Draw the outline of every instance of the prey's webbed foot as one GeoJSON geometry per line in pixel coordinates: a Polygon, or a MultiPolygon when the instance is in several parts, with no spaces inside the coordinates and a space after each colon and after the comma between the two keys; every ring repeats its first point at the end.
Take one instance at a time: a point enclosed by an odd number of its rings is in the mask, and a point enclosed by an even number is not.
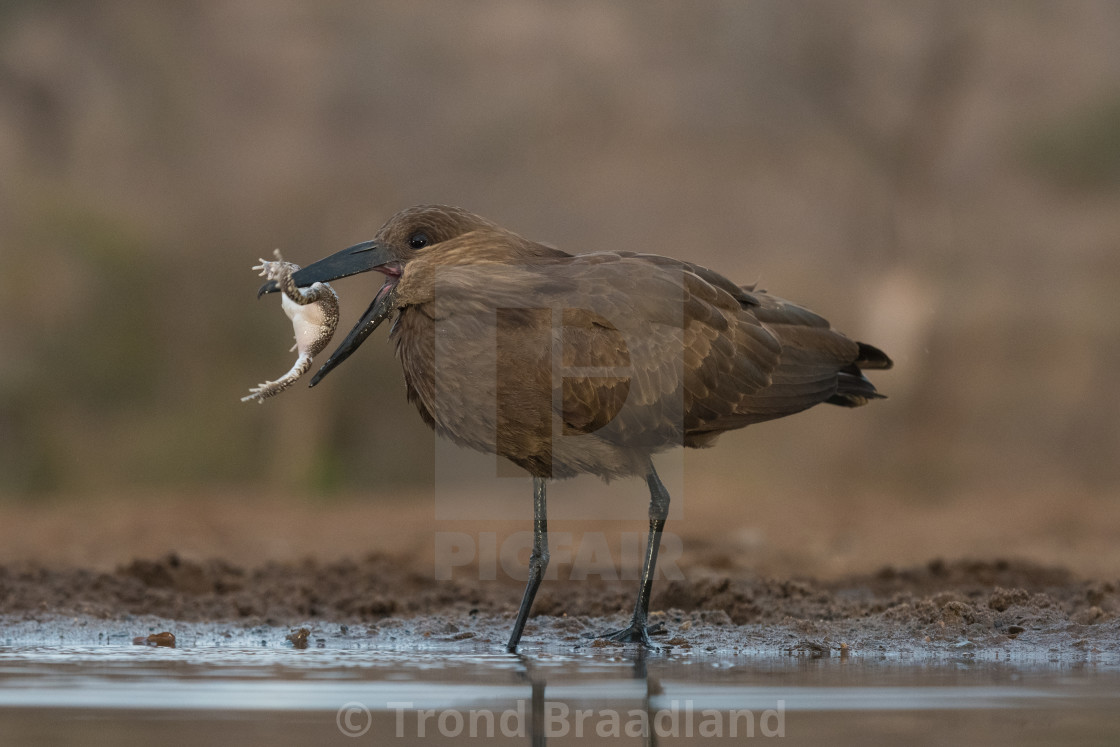
{"type": "Polygon", "coordinates": [[[298,265],[284,261],[278,248],[274,252],[275,260],[267,260],[263,258],[259,258],[260,264],[254,266],[250,269],[258,271],[259,276],[271,281],[277,281],[279,286],[286,279],[290,279],[291,274],[300,268],[298,265]]]}
{"type": "Polygon", "coordinates": [[[265,382],[255,387],[250,388],[250,394],[241,398],[241,402],[256,401],[261,404],[266,399],[280,393],[294,383],[294,379],[288,381],[286,377],[276,381],[265,382]]]}
{"type": "Polygon", "coordinates": [[[309,370],[311,365],[311,356],[301,355],[291,370],[278,380],[264,382],[250,389],[250,394],[240,399],[245,402],[256,400],[261,404],[266,399],[276,395],[288,388],[309,370]]]}

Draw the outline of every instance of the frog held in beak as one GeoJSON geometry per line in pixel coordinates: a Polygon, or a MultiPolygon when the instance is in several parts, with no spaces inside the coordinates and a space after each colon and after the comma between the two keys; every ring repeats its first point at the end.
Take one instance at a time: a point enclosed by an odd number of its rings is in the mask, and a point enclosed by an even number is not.
{"type": "MultiPolygon", "coordinates": [[[[386,276],[386,281],[379,290],[370,306],[344,340],[311,380],[310,386],[315,386],[328,373],[352,354],[371,333],[391,314],[394,307],[395,289],[401,273],[401,268],[394,255],[385,244],[377,240],[371,240],[354,245],[307,266],[293,273],[291,279],[297,287],[309,287],[318,282],[325,282],[373,270],[379,271],[386,276]]],[[[259,288],[258,297],[280,290],[275,280],[271,280],[259,288]]]]}

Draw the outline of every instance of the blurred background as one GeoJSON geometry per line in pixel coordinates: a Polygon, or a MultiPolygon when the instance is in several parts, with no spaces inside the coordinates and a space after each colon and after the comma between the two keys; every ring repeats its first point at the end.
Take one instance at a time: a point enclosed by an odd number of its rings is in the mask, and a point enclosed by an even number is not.
{"type": "MultiPolygon", "coordinates": [[[[3,559],[45,553],[86,561],[133,551],[157,551],[150,518],[244,509],[243,524],[262,523],[262,553],[360,544],[370,516],[431,515],[433,436],[405,400],[402,376],[381,332],[315,391],[300,386],[262,406],[238,402],[250,386],[288,370],[291,328],[274,297],[257,301],[253,264],[276,248],[301,265],[368,237],[395,211],[418,202],[459,204],[534,239],[575,252],[628,249],[687,258],[811,307],[849,334],[888,350],[897,368],[872,378],[891,399],[857,411],[826,408],[725,436],[716,448],[683,457],[691,532],[721,527],[737,561],[775,569],[827,571],[940,554],[1012,553],[1091,570],[1115,568],[1120,470],[1120,6],[1114,2],[795,1],[615,2],[99,2],[0,2],[0,497],[8,526],[3,559]],[[317,539],[267,523],[285,505],[304,523],[331,515],[317,539]],[[44,539],[62,516],[76,526],[44,539]]],[[[340,280],[344,331],[366,307],[380,278],[340,280]]],[[[227,552],[247,539],[214,517],[198,526],[198,552],[227,552]]],[[[181,549],[189,532],[172,522],[159,542],[181,549]]],[[[636,482],[629,488],[639,530],[646,500],[636,482]]],[[[618,491],[591,480],[588,492],[618,491]]]]}

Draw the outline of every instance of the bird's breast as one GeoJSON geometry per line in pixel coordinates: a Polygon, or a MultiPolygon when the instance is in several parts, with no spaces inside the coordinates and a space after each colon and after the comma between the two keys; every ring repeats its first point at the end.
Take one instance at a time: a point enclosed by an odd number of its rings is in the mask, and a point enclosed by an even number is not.
{"type": "Polygon", "coordinates": [[[650,418],[652,404],[634,393],[639,385],[635,373],[640,367],[647,376],[652,351],[639,345],[639,354],[631,357],[624,333],[575,314],[553,314],[552,308],[500,308],[477,314],[460,308],[459,313],[436,314],[420,305],[402,309],[392,332],[410,396],[424,420],[440,434],[465,447],[502,456],[538,476],[562,477],[584,472],[610,477],[643,473],[648,453],[680,443],[681,401],[662,397],[658,407],[667,402],[672,412],[641,430],[634,427],[635,418],[650,418]],[[603,345],[591,345],[587,335],[591,328],[603,345]]]}

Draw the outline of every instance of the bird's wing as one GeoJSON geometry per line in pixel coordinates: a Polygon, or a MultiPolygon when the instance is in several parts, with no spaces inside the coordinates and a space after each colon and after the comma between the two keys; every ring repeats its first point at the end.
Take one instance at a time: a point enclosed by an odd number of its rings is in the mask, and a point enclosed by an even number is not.
{"type": "Polygon", "coordinates": [[[620,366],[618,350],[629,352],[629,377],[574,377],[564,382],[562,417],[573,430],[594,429],[603,437],[632,443],[641,434],[653,439],[674,438],[688,445],[702,445],[723,431],[792,414],[833,398],[844,370],[866,382],[854,364],[861,356],[859,344],[830,328],[829,321],[809,310],[768,293],[740,287],[709,269],[662,256],[624,255],[583,255],[570,261],[572,272],[579,274],[577,298],[591,299],[605,317],[617,321],[613,331],[591,316],[572,313],[564,318],[565,349],[590,361],[608,361],[620,366]],[[603,423],[603,413],[616,413],[610,423],[603,423]]]}
{"type": "Polygon", "coordinates": [[[682,444],[689,431],[733,416],[744,395],[765,390],[780,362],[781,346],[774,334],[744,309],[740,288],[706,270],[719,281],[710,283],[690,265],[666,258],[647,255],[580,255],[565,262],[563,272],[571,277],[570,287],[559,300],[565,305],[562,333],[564,375],[559,384],[560,415],[569,433],[595,433],[616,443],[682,444]]]}
{"type": "Polygon", "coordinates": [[[827,320],[807,309],[767,293],[754,291],[749,294],[756,304],[744,310],[775,336],[781,347],[779,364],[771,371],[771,383],[764,389],[744,394],[732,417],[714,425],[718,428],[732,428],[789,415],[830,399],[837,391],[838,373],[850,367],[860,356],[859,344],[831,328],[827,320]]]}
{"type": "Polygon", "coordinates": [[[458,318],[499,313],[501,401],[518,402],[518,410],[550,389],[553,417],[560,417],[566,434],[592,433],[613,443],[654,447],[673,444],[700,445],[722,431],[796,412],[828,399],[837,389],[837,372],[857,359],[857,344],[829,328],[828,322],[812,312],[769,294],[742,288],[710,270],[668,258],[645,255],[608,253],[534,260],[520,265],[497,264],[444,269],[445,291],[435,296],[446,301],[436,316],[451,315],[458,318]]]}

